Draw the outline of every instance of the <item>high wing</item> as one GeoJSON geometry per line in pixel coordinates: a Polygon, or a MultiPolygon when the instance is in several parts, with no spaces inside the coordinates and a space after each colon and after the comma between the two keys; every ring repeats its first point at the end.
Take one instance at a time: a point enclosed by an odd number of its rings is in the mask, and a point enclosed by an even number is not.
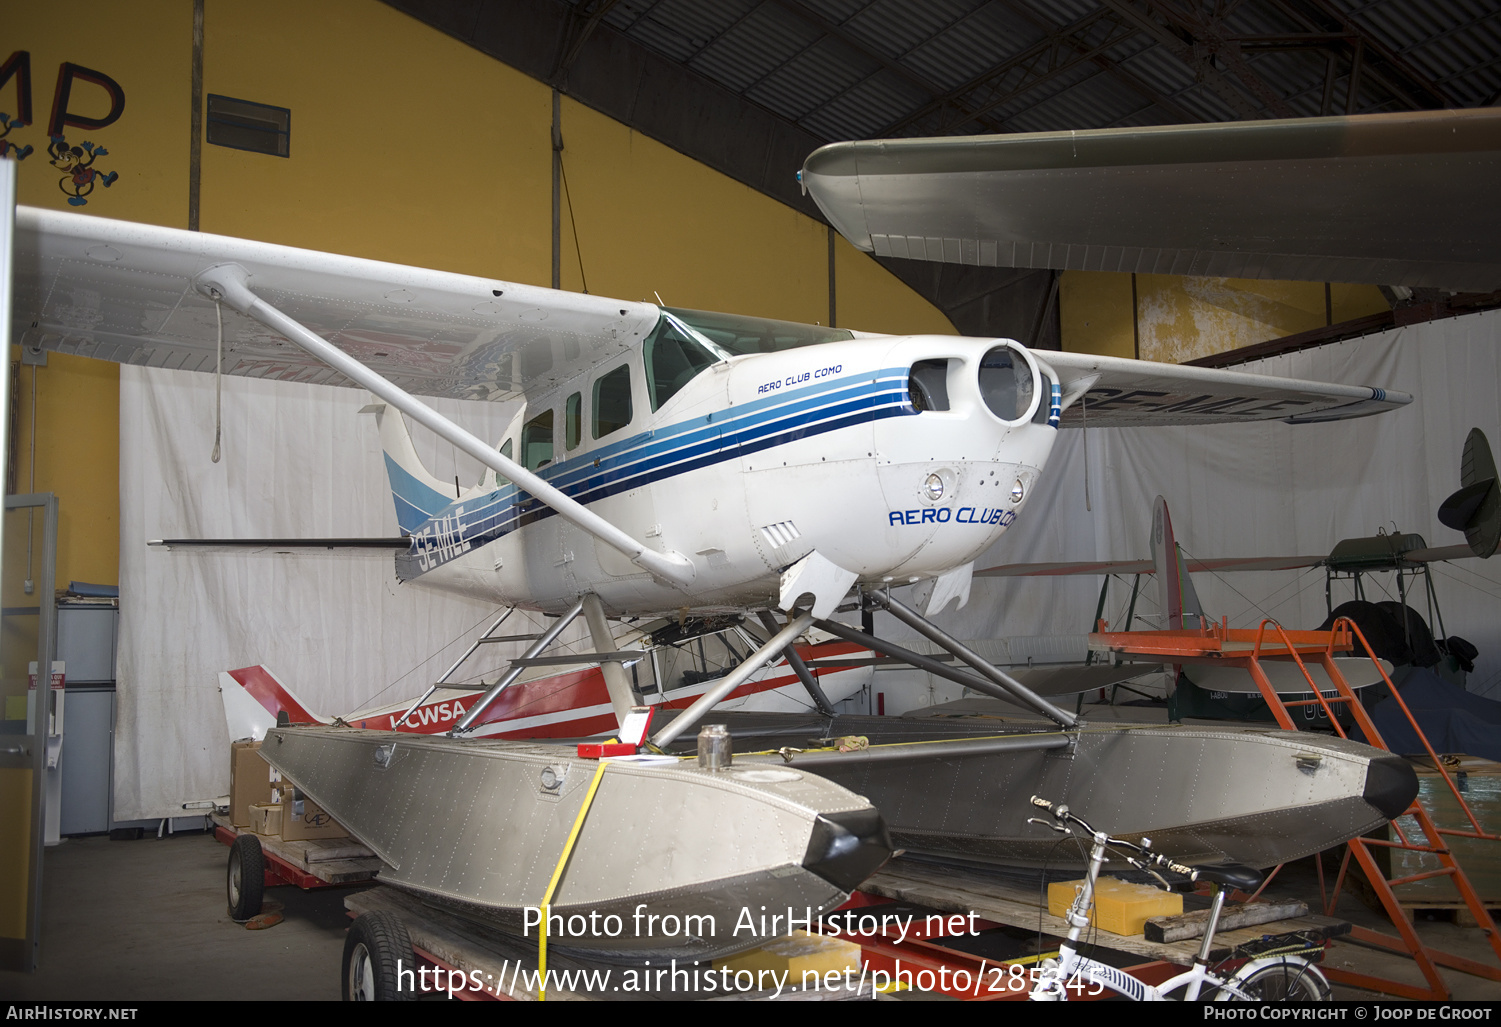
{"type": "MultiPolygon", "coordinates": [[[[238,266],[253,292],[399,388],[413,394],[499,401],[560,383],[624,351],[653,328],[661,312],[653,306],[225,237],[22,207],[17,209],[16,291],[13,338],[22,345],[147,366],[211,371],[216,367],[216,310],[195,280],[215,267],[238,266]]],[[[1334,385],[1080,354],[1047,354],[1063,385],[1064,425],[1194,424],[1278,418],[1294,422],[1361,416],[1410,402],[1407,394],[1360,386],[1334,385]]],[[[255,318],[231,316],[224,319],[224,373],[324,384],[350,384],[344,375],[255,318]]]]}
{"type": "MultiPolygon", "coordinates": [[[[625,350],[656,323],[660,312],[653,306],[194,232],[18,207],[13,340],[22,345],[147,366],[213,371],[216,363],[216,305],[193,287],[194,277],[216,265],[234,264],[244,268],[253,291],[399,387],[414,394],[467,399],[504,400],[563,381],[625,350]]],[[[322,384],[350,384],[344,376],[254,319],[230,315],[224,318],[224,373],[322,384]]]]}
{"type": "Polygon", "coordinates": [[[1063,395],[1062,427],[1116,427],[1202,424],[1276,419],[1295,424],[1361,417],[1400,407],[1412,401],[1408,393],[1374,387],[1322,383],[1241,372],[1067,352],[1047,352],[1038,355],[1058,373],[1063,395]]]}
{"type": "Polygon", "coordinates": [[[806,160],[800,179],[835,227],[858,247],[878,255],[978,265],[1416,285],[1484,292],[1501,287],[1501,203],[1495,185],[1501,166],[1501,108],[1214,124],[837,143],[822,147],[806,160]]]}

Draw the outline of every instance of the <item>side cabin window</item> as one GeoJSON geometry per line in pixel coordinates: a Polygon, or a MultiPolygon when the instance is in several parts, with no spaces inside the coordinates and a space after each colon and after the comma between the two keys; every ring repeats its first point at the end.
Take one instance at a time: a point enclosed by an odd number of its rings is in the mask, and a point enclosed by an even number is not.
{"type": "Polygon", "coordinates": [[[621,366],[601,376],[594,382],[592,397],[592,438],[599,439],[628,426],[632,419],[632,400],[629,364],[621,366]]]}
{"type": "Polygon", "coordinates": [[[553,461],[553,412],[550,408],[525,423],[522,430],[520,444],[522,456],[521,464],[528,470],[538,471],[553,461]]]}
{"type": "Polygon", "coordinates": [[[571,451],[577,448],[580,443],[582,435],[582,398],[581,393],[573,393],[567,399],[565,405],[565,446],[567,451],[571,451]]]}
{"type": "Polygon", "coordinates": [[[664,316],[644,344],[644,364],[651,406],[654,413],[699,373],[722,359],[677,325],[670,316],[664,316]]]}

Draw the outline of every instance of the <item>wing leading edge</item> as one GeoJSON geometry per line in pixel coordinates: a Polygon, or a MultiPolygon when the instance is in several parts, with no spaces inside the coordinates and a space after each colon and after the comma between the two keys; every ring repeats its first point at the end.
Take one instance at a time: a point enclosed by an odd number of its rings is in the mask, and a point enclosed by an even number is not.
{"type": "MultiPolygon", "coordinates": [[[[653,306],[238,239],[22,207],[17,209],[16,288],[12,336],[22,345],[147,366],[214,371],[217,322],[214,304],[195,285],[215,268],[242,267],[246,288],[397,387],[417,395],[500,401],[558,385],[624,352],[655,327],[661,311],[653,306]]],[[[1377,388],[1323,384],[1219,370],[1065,353],[1048,353],[1063,388],[1064,425],[1204,424],[1280,418],[1294,423],[1362,416],[1406,404],[1411,396],[1377,388]]],[[[228,310],[224,318],[225,373],[317,384],[351,384],[343,374],[262,322],[228,310]]]]}
{"type": "Polygon", "coordinates": [[[979,265],[1433,286],[1486,293],[1501,286],[1501,201],[1494,186],[1501,163],[1501,107],[1197,125],[835,143],[818,149],[805,161],[801,181],[837,229],[856,246],[879,255],[979,265]]]}
{"type": "Polygon", "coordinates": [[[1413,400],[1409,393],[1375,387],[1325,383],[1225,370],[1065,352],[1049,352],[1038,354],[1058,373],[1063,394],[1062,427],[1131,427],[1281,420],[1294,425],[1366,416],[1403,407],[1413,400]]]}
{"type": "MultiPolygon", "coordinates": [[[[193,278],[217,264],[243,266],[256,293],[400,387],[418,395],[501,401],[560,383],[625,350],[656,323],[660,313],[655,306],[181,230],[19,207],[16,216],[16,285],[12,338],[23,345],[148,366],[210,371],[215,368],[216,320],[214,304],[193,288],[193,278]]],[[[225,373],[319,384],[349,384],[343,376],[257,321],[224,312],[225,373]]]]}

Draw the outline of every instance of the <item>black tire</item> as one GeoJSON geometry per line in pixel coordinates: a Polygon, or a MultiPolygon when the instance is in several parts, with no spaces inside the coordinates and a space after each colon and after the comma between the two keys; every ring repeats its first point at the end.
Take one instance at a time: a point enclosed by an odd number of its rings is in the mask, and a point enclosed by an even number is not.
{"type": "MultiPolygon", "coordinates": [[[[1243,978],[1232,982],[1249,996],[1251,1001],[1282,1002],[1319,1002],[1330,1001],[1332,992],[1328,981],[1316,967],[1301,960],[1289,959],[1272,965],[1263,966],[1243,978]]],[[[1222,991],[1217,999],[1237,1001],[1239,997],[1222,991]]]]}
{"type": "Polygon", "coordinates": [[[416,963],[409,935],[400,919],[388,912],[376,911],[360,915],[354,922],[347,935],[342,958],[342,998],[346,1001],[412,1001],[418,999],[416,963]]]}
{"type": "Polygon", "coordinates": [[[253,834],[240,834],[230,848],[227,873],[228,912],[231,918],[238,922],[244,922],[259,914],[262,908],[264,889],[265,859],[259,840],[253,834]]]}

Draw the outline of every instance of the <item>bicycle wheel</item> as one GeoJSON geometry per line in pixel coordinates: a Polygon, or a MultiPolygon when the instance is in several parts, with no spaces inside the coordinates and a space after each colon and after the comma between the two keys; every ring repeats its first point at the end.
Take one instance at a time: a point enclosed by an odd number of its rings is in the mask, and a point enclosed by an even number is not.
{"type": "Polygon", "coordinates": [[[1246,998],[1227,990],[1222,990],[1215,997],[1215,1001],[1321,1002],[1331,1000],[1331,988],[1327,980],[1314,965],[1303,960],[1288,958],[1249,966],[1228,983],[1245,994],[1246,998]]]}

